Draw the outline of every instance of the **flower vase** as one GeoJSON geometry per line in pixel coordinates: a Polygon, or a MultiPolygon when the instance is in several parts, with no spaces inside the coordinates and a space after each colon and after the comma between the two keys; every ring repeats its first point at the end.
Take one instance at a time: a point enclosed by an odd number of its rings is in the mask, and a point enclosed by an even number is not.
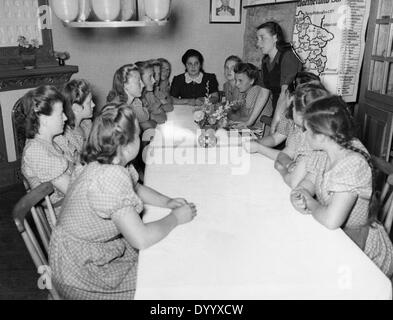
{"type": "Polygon", "coordinates": [[[201,147],[206,148],[215,147],[217,144],[217,138],[215,134],[215,130],[213,129],[206,129],[208,130],[203,129],[202,128],[201,133],[198,138],[198,143],[201,147]]]}
{"type": "Polygon", "coordinates": [[[33,48],[25,48],[19,47],[19,55],[22,61],[22,63],[25,69],[34,69],[36,66],[36,50],[33,48]]]}

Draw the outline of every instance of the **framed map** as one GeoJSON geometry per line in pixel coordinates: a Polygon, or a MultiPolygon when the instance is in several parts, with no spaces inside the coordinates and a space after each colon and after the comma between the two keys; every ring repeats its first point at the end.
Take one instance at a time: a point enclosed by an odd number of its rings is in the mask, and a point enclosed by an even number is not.
{"type": "Polygon", "coordinates": [[[319,75],[323,83],[330,92],[342,96],[346,102],[356,102],[358,90],[360,71],[364,54],[365,42],[365,36],[371,2],[370,0],[343,0],[339,2],[331,2],[320,4],[311,4],[299,1],[295,17],[295,26],[293,36],[293,46],[298,55],[302,58],[306,70],[319,75]]]}

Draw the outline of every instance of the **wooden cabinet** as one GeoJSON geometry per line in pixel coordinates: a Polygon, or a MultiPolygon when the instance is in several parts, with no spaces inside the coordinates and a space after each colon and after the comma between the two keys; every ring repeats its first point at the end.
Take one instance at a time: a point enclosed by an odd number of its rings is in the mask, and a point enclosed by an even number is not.
{"type": "Polygon", "coordinates": [[[359,100],[359,108],[358,119],[361,125],[361,138],[364,143],[372,154],[384,158],[388,161],[392,159],[391,155],[393,130],[392,126],[393,112],[393,49],[392,45],[393,41],[393,0],[372,0],[371,5],[368,29],[367,33],[365,55],[363,67],[361,88],[359,100]]]}

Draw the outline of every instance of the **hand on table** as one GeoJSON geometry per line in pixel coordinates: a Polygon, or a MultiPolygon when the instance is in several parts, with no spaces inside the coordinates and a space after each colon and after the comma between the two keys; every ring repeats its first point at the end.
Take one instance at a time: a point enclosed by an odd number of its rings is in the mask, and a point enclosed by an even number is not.
{"type": "Polygon", "coordinates": [[[182,206],[187,204],[187,201],[185,199],[181,198],[172,198],[174,199],[169,199],[166,204],[167,208],[171,209],[175,209],[182,206]]]}
{"type": "Polygon", "coordinates": [[[231,124],[231,128],[234,129],[238,129],[236,130],[243,129],[248,129],[248,128],[245,123],[241,122],[234,122],[231,124]]]}
{"type": "Polygon", "coordinates": [[[247,152],[252,153],[250,154],[258,152],[259,148],[259,142],[258,144],[257,140],[250,140],[246,141],[243,141],[243,146],[247,152]]]}
{"type": "Polygon", "coordinates": [[[311,196],[306,189],[295,189],[291,192],[290,197],[290,199],[292,204],[296,210],[303,214],[309,214],[311,213],[307,205],[308,200],[312,197],[311,196]]]}
{"type": "Polygon", "coordinates": [[[172,210],[172,214],[176,217],[177,223],[177,225],[179,225],[187,223],[191,221],[196,217],[197,211],[195,205],[192,203],[188,203],[184,205],[183,205],[172,210]]]}
{"type": "Polygon", "coordinates": [[[287,167],[288,173],[292,173],[296,167],[297,162],[295,161],[293,161],[287,165],[287,167]]]}
{"type": "Polygon", "coordinates": [[[205,101],[204,102],[204,98],[198,98],[196,99],[195,100],[195,105],[198,106],[202,106],[203,105],[205,101]]]}

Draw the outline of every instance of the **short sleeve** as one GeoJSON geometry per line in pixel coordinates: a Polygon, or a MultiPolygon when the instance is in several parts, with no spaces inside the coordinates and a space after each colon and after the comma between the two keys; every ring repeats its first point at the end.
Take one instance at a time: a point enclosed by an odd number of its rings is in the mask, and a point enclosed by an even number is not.
{"type": "Polygon", "coordinates": [[[302,64],[300,60],[296,57],[292,50],[288,50],[283,53],[283,55],[281,63],[281,72],[280,85],[288,85],[294,80],[296,75],[302,68],[302,64]]]}
{"type": "Polygon", "coordinates": [[[133,207],[138,213],[142,211],[143,206],[142,202],[135,192],[133,182],[127,169],[123,167],[111,165],[108,165],[102,169],[98,177],[93,180],[88,190],[87,197],[90,207],[95,211],[97,215],[104,219],[111,219],[112,215],[123,208],[129,207],[133,207]]]}
{"type": "Polygon", "coordinates": [[[127,169],[128,169],[129,174],[131,178],[134,189],[138,183],[139,179],[139,175],[135,168],[132,164],[130,164],[127,169]]]}
{"type": "Polygon", "coordinates": [[[92,120],[90,119],[86,119],[81,122],[81,126],[84,132],[86,137],[88,137],[90,132],[92,128],[92,120]]]}
{"type": "Polygon", "coordinates": [[[177,75],[179,76],[175,76],[173,79],[170,90],[170,95],[176,98],[179,98],[180,96],[181,77],[181,76],[182,75],[177,75]]]}
{"type": "Polygon", "coordinates": [[[323,151],[312,151],[307,155],[306,162],[306,170],[313,178],[314,181],[316,177],[320,172],[324,172],[326,168],[328,157],[327,153],[323,151]]]}
{"type": "Polygon", "coordinates": [[[285,115],[282,115],[277,127],[276,132],[287,137],[288,137],[290,131],[291,123],[292,121],[284,116],[285,115]]]}
{"type": "Polygon", "coordinates": [[[36,177],[42,182],[49,182],[54,180],[58,178],[67,172],[69,165],[67,159],[60,154],[57,155],[48,151],[48,150],[39,146],[35,144],[36,145],[31,145],[25,149],[24,156],[24,162],[26,169],[27,176],[36,177]]]}
{"type": "Polygon", "coordinates": [[[338,164],[334,168],[329,174],[329,182],[327,186],[327,190],[331,192],[351,192],[355,193],[369,196],[371,192],[372,184],[372,174],[371,169],[367,161],[361,155],[355,154],[346,157],[338,164]]]}

